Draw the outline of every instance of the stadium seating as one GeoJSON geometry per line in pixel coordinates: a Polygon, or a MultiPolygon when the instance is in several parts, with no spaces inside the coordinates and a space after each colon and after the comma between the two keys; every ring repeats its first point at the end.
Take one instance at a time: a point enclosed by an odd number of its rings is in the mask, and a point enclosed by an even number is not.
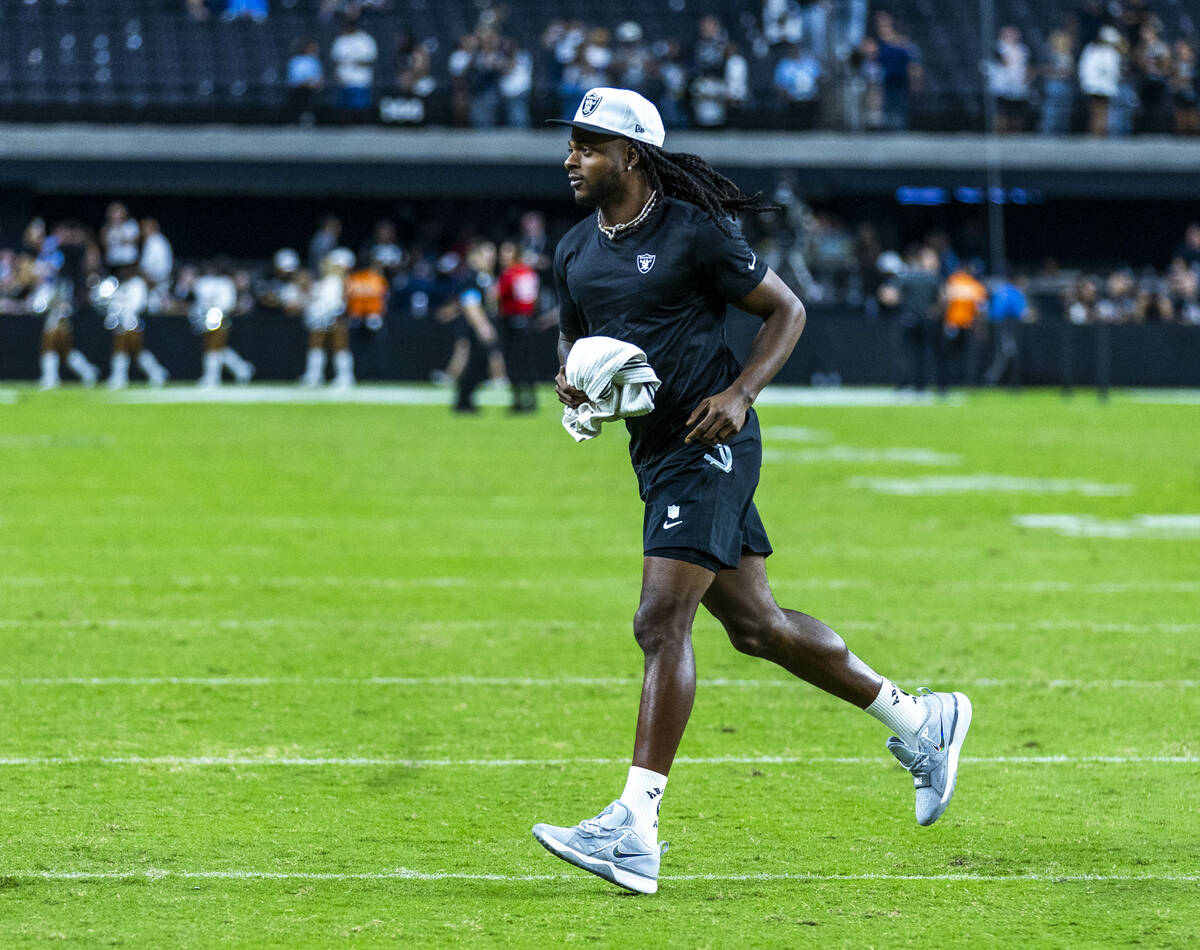
{"type": "MultiPolygon", "coordinates": [[[[218,16],[197,24],[188,17],[182,0],[14,0],[0,5],[0,118],[41,119],[280,121],[284,118],[286,60],[299,37],[314,36],[326,53],[336,33],[335,22],[319,16],[320,0],[272,0],[267,22],[222,22],[218,16]]],[[[778,52],[766,48],[759,33],[759,7],[731,0],[676,0],[648,5],[637,0],[613,0],[599,7],[585,0],[562,0],[550,7],[535,0],[508,0],[502,29],[540,57],[533,98],[535,113],[557,112],[552,72],[540,48],[539,35],[552,16],[613,28],[624,19],[640,22],[648,40],[677,37],[687,46],[702,15],[717,14],[747,56],[758,121],[774,106],[770,75],[778,52]]],[[[981,38],[976,6],[948,0],[895,0],[886,4],[920,49],[926,74],[924,93],[914,104],[915,128],[979,128],[982,109],[981,38]]],[[[387,88],[394,73],[394,37],[403,30],[419,39],[435,38],[434,74],[445,79],[447,58],[458,38],[472,29],[482,3],[393,0],[385,10],[366,10],[362,24],[378,41],[377,87],[387,88]]],[[[1027,43],[1036,52],[1064,14],[1061,5],[1021,0],[997,0],[997,25],[1010,22],[1020,27],[1027,43]]],[[[1196,30],[1184,0],[1156,0],[1152,5],[1171,37],[1196,30]]],[[[449,95],[444,80],[439,94],[449,95]]]]}

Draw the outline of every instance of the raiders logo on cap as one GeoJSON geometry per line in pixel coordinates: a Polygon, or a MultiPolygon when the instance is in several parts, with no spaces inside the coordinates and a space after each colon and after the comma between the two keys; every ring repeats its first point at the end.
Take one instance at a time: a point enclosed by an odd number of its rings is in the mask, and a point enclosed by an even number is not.
{"type": "Polygon", "coordinates": [[[582,116],[590,116],[596,109],[602,100],[602,96],[593,91],[589,91],[582,100],[581,109],[582,116]]]}

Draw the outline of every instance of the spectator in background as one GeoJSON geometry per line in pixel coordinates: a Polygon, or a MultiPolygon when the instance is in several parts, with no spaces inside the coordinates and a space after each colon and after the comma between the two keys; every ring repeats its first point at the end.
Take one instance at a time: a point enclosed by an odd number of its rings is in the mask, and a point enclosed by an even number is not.
{"type": "Polygon", "coordinates": [[[846,131],[857,132],[880,128],[883,123],[882,69],[878,57],[878,44],[873,37],[866,37],[858,47],[851,52],[847,61],[847,73],[843,95],[843,123],[846,131]]]}
{"type": "Polygon", "coordinates": [[[187,15],[190,21],[195,22],[205,22],[210,18],[211,12],[205,0],[185,0],[185,4],[187,15]]]}
{"type": "Polygon", "coordinates": [[[724,70],[725,49],[729,36],[718,17],[710,15],[701,18],[698,28],[698,38],[694,48],[693,59],[693,75],[714,77],[723,76],[724,70]]]}
{"type": "Polygon", "coordinates": [[[1082,275],[1064,293],[1063,308],[1069,322],[1076,325],[1082,325],[1097,322],[1100,299],[1100,287],[1098,279],[1091,275],[1082,275]]]}
{"type": "Polygon", "coordinates": [[[432,74],[432,65],[429,49],[424,43],[413,45],[410,37],[402,46],[398,42],[395,87],[400,94],[426,100],[434,93],[437,87],[437,81],[432,74]]]}
{"type": "Polygon", "coordinates": [[[643,41],[643,31],[641,26],[633,21],[624,21],[617,26],[614,35],[617,43],[610,67],[612,81],[621,88],[646,89],[651,77],[653,56],[643,41]]]}
{"type": "Polygon", "coordinates": [[[693,122],[699,128],[713,128],[723,126],[727,120],[728,92],[725,81],[728,40],[728,34],[716,16],[704,16],[699,23],[699,36],[695,47],[692,77],[689,86],[693,122]]]}
{"type": "Polygon", "coordinates": [[[1019,350],[1016,327],[1025,317],[1028,309],[1028,302],[1022,278],[1010,280],[1002,274],[994,282],[988,307],[989,326],[995,333],[995,356],[984,377],[987,386],[997,386],[1008,374],[1010,387],[1017,388],[1021,385],[1019,350]]]}
{"type": "Polygon", "coordinates": [[[801,25],[801,34],[800,41],[804,49],[822,61],[826,59],[828,52],[826,0],[794,0],[801,25]]]}
{"type": "Polygon", "coordinates": [[[1117,95],[1122,65],[1122,57],[1118,47],[1121,37],[1113,26],[1104,26],[1099,31],[1097,38],[1084,48],[1079,61],[1078,72],[1081,92],[1087,97],[1089,110],[1088,131],[1091,136],[1103,137],[1108,135],[1110,105],[1117,95]]]}
{"type": "Polygon", "coordinates": [[[877,11],[875,20],[878,55],[882,76],[884,126],[891,131],[905,131],[909,125],[910,96],[920,85],[921,70],[918,50],[896,27],[891,15],[885,11],[877,11]]]}
{"type": "Polygon", "coordinates": [[[1173,122],[1173,129],[1176,135],[1200,135],[1200,77],[1198,77],[1196,49],[1188,39],[1178,38],[1173,45],[1174,68],[1169,81],[1169,88],[1174,111],[1173,122]]]}
{"type": "Polygon", "coordinates": [[[773,83],[777,94],[786,109],[788,127],[794,129],[812,129],[816,124],[818,109],[818,100],[822,70],[820,62],[809,52],[802,50],[798,43],[790,43],[774,69],[773,83]]]}
{"type": "Polygon", "coordinates": [[[347,275],[345,286],[346,313],[352,342],[357,343],[364,359],[357,361],[368,368],[368,376],[383,378],[383,360],[380,348],[389,293],[389,283],[378,263],[367,255],[360,255],[359,268],[347,275]]]}
{"type": "Polygon", "coordinates": [[[469,62],[467,76],[470,93],[469,120],[471,128],[482,129],[494,128],[497,124],[497,114],[501,96],[500,83],[505,64],[501,38],[494,28],[488,27],[477,30],[477,43],[469,62]]]}
{"type": "Polygon", "coordinates": [[[749,64],[736,43],[731,41],[727,44],[724,77],[725,95],[729,109],[735,112],[749,105],[751,100],[749,80],[749,64]]]}
{"type": "Polygon", "coordinates": [[[974,261],[969,267],[957,267],[946,279],[942,292],[945,305],[941,337],[936,348],[938,359],[938,378],[943,392],[952,382],[975,382],[975,366],[968,368],[965,363],[973,354],[972,346],[979,317],[988,299],[987,290],[977,277],[983,270],[982,262],[974,261]]]}
{"type": "Polygon", "coordinates": [[[1064,135],[1069,132],[1074,96],[1075,62],[1070,34],[1063,28],[1050,33],[1044,60],[1040,68],[1043,98],[1042,111],[1039,123],[1039,132],[1044,135],[1064,135]]]}
{"type": "Polygon", "coordinates": [[[993,130],[998,133],[1017,133],[1025,130],[1030,94],[1030,52],[1022,41],[1019,29],[1014,26],[1006,26],[1001,29],[987,73],[989,92],[994,98],[995,108],[993,119],[993,130]]]}
{"type": "Polygon", "coordinates": [[[137,222],[131,218],[125,205],[120,202],[113,202],[107,207],[105,221],[100,232],[100,243],[104,253],[104,263],[107,268],[113,270],[138,263],[140,230],[137,222]]]}
{"type": "Polygon", "coordinates": [[[230,21],[241,18],[247,18],[259,23],[265,22],[269,15],[268,0],[227,0],[227,4],[221,18],[225,21],[230,21]]]}
{"type": "Polygon", "coordinates": [[[831,51],[838,61],[847,61],[854,51],[860,48],[864,40],[868,13],[868,0],[841,0],[832,7],[832,30],[833,38],[831,51]]]}
{"type": "Polygon", "coordinates": [[[679,129],[687,127],[687,116],[684,106],[688,84],[688,72],[684,62],[681,44],[677,39],[668,39],[663,43],[661,55],[656,64],[656,72],[662,87],[662,94],[656,101],[666,129],[679,129]]]}
{"type": "Polygon", "coordinates": [[[335,66],[339,89],[338,105],[345,110],[361,112],[370,107],[375,64],[378,57],[377,45],[373,37],[360,26],[357,8],[350,8],[342,17],[339,34],[331,46],[330,57],[335,66]]]}
{"type": "Polygon", "coordinates": [[[148,293],[151,299],[151,311],[157,309],[154,302],[167,292],[174,266],[173,250],[169,241],[161,232],[159,222],[153,218],[142,219],[140,227],[141,243],[141,252],[138,268],[148,285],[148,293]]]}
{"type": "Polygon", "coordinates": [[[450,82],[452,123],[458,127],[470,126],[472,114],[471,66],[478,44],[477,34],[471,33],[460,37],[447,62],[447,70],[450,82]]]}
{"type": "Polygon", "coordinates": [[[1188,325],[1200,325],[1200,269],[1188,267],[1183,258],[1177,258],[1172,261],[1165,282],[1173,319],[1188,325]]]}
{"type": "Polygon", "coordinates": [[[310,124],[314,121],[312,111],[324,86],[324,72],[320,57],[319,43],[307,37],[300,40],[288,62],[286,79],[289,91],[288,108],[292,115],[303,124],[310,124]]]}
{"type": "Polygon", "coordinates": [[[1186,266],[1200,273],[1200,222],[1192,222],[1187,225],[1183,239],[1174,252],[1173,257],[1182,260],[1186,266]]]}
{"type": "Polygon", "coordinates": [[[551,260],[545,217],[538,211],[527,211],[521,215],[519,244],[522,259],[541,273],[550,268],[551,260]]]}
{"type": "Polygon", "coordinates": [[[505,125],[514,128],[529,128],[532,124],[530,112],[530,97],[532,89],[533,69],[532,56],[514,39],[508,38],[503,41],[501,50],[502,64],[499,82],[499,91],[504,103],[505,125]]]}
{"type": "Polygon", "coordinates": [[[330,215],[323,218],[319,228],[310,241],[308,249],[308,256],[309,268],[315,273],[320,272],[322,263],[328,254],[339,245],[342,228],[342,224],[336,216],[330,215]]]}
{"type": "Polygon", "coordinates": [[[389,282],[393,281],[407,264],[408,256],[397,240],[396,224],[389,220],[380,220],[373,227],[372,238],[362,250],[359,259],[367,263],[360,265],[377,268],[389,282]]]}
{"type": "Polygon", "coordinates": [[[510,411],[517,413],[536,412],[535,316],[540,293],[540,277],[525,259],[519,245],[511,240],[500,244],[499,253],[500,274],[497,283],[498,325],[507,370],[512,387],[513,401],[510,411]]]}
{"type": "Polygon", "coordinates": [[[1139,82],[1137,91],[1140,107],[1139,131],[1154,134],[1165,134],[1170,131],[1171,119],[1169,81],[1174,71],[1170,48],[1161,36],[1161,25],[1155,17],[1142,24],[1133,56],[1139,82]]]}
{"type": "Polygon", "coordinates": [[[899,373],[900,387],[923,391],[930,381],[937,385],[935,353],[941,323],[940,300],[941,282],[938,272],[938,257],[933,248],[915,244],[907,249],[903,269],[895,278],[895,285],[898,292],[898,320],[900,369],[899,373]]]}
{"type": "Polygon", "coordinates": [[[283,313],[294,316],[301,312],[304,302],[304,294],[299,283],[300,265],[299,253],[290,248],[280,248],[273,257],[271,272],[256,283],[254,287],[255,302],[259,308],[283,313]]]}

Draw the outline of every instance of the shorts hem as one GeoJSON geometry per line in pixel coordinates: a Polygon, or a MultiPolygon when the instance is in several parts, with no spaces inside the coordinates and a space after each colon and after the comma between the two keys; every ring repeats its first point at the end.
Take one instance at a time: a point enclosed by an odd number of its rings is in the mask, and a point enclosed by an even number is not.
{"type": "Polygon", "coordinates": [[[707,552],[696,549],[683,547],[659,547],[650,549],[644,551],[644,557],[658,557],[682,561],[706,568],[715,574],[729,567],[707,552]]]}

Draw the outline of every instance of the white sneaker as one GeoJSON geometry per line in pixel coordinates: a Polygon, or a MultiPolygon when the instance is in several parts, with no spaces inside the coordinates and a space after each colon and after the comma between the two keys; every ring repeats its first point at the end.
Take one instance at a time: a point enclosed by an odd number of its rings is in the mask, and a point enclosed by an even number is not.
{"type": "Polygon", "coordinates": [[[971,722],[973,706],[963,692],[935,693],[923,688],[924,701],[930,710],[927,720],[917,736],[915,748],[910,747],[897,737],[887,739],[887,748],[913,776],[913,783],[916,790],[915,814],[919,825],[926,826],[932,824],[944,813],[954,793],[960,752],[971,722]]]}
{"type": "Polygon", "coordinates": [[[571,828],[560,827],[539,823],[532,828],[533,835],[547,850],[571,864],[597,875],[619,886],[638,893],[651,894],[656,892],[661,856],[669,848],[666,842],[652,846],[643,840],[634,828],[632,811],[618,799],[594,819],[586,820],[571,828]]]}

